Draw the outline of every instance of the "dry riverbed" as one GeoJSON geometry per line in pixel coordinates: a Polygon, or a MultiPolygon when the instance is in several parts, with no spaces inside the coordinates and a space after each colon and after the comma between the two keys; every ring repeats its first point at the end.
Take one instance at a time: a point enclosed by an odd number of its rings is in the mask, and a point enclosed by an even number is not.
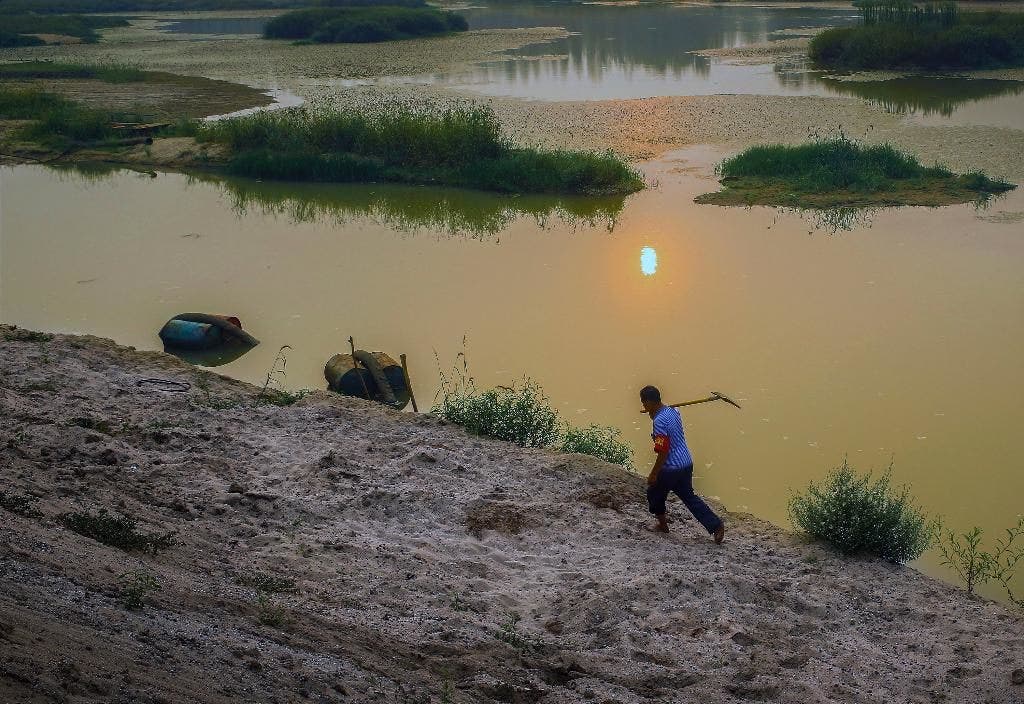
{"type": "Polygon", "coordinates": [[[469,435],[428,416],[401,413],[319,391],[290,406],[254,405],[257,388],[197,369],[165,354],[139,352],[93,337],[45,336],[0,325],[0,470],[7,496],[35,496],[40,518],[0,510],[1,701],[152,702],[322,701],[581,702],[958,702],[1017,703],[1024,694],[1024,619],[1000,605],[976,599],[907,567],[840,556],[746,514],[729,514],[727,543],[716,547],[675,503],[670,538],[647,533],[642,479],[588,457],[531,450],[469,435]],[[64,512],[104,509],[131,514],[144,532],[175,532],[177,544],[156,556],[123,552],[72,532],[56,519],[64,512]],[[125,572],[155,579],[141,610],[127,610],[125,572]],[[283,591],[253,588],[262,574],[276,578],[283,591]],[[183,391],[146,381],[153,378],[178,383],[183,391]]]}

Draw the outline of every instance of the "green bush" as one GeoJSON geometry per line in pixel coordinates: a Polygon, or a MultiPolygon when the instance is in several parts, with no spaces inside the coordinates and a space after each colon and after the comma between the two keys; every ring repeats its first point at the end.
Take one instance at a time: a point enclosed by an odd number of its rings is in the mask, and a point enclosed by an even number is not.
{"type": "MultiPolygon", "coordinates": [[[[925,167],[912,155],[901,151],[890,144],[864,145],[841,134],[798,145],[756,145],[719,164],[717,170],[724,180],[740,178],[783,180],[794,191],[802,193],[821,193],[839,190],[874,192],[887,190],[897,182],[918,179],[952,179],[956,176],[943,166],[925,167]]],[[[1000,192],[1014,188],[1011,184],[989,178],[979,172],[975,172],[961,184],[980,192],[1000,192]]]]}
{"type": "Polygon", "coordinates": [[[441,374],[441,384],[432,413],[450,422],[463,426],[470,432],[512,442],[521,446],[556,449],[563,452],[587,454],[629,468],[631,464],[631,448],[621,440],[619,430],[595,425],[580,429],[573,428],[560,419],[558,412],[550,406],[549,400],[538,383],[526,378],[523,382],[512,387],[501,386],[483,391],[478,390],[465,362],[461,369],[456,368],[452,377],[441,374]]]}
{"type": "Polygon", "coordinates": [[[890,144],[867,146],[841,136],[799,145],[759,145],[751,147],[721,163],[717,169],[724,178],[737,177],[776,178],[791,181],[799,191],[820,192],[842,189],[871,191],[883,188],[891,180],[917,178],[933,172],[937,175],[950,175],[948,171],[941,169],[926,169],[913,156],[900,151],[890,144]]]}
{"type": "Polygon", "coordinates": [[[530,379],[526,379],[521,385],[478,391],[472,382],[444,386],[433,412],[442,418],[467,428],[470,432],[512,442],[525,447],[550,447],[558,440],[561,426],[557,412],[551,408],[542,388],[530,379]]]}
{"type": "Polygon", "coordinates": [[[621,465],[628,468],[632,465],[632,451],[629,445],[621,440],[621,432],[615,428],[593,424],[585,428],[567,428],[561,442],[560,451],[567,453],[576,453],[594,456],[610,463],[621,465]]]}
{"type": "Polygon", "coordinates": [[[811,482],[806,493],[793,496],[789,503],[789,514],[794,524],[813,537],[829,543],[845,554],[865,554],[877,556],[893,562],[902,563],[918,558],[930,544],[934,535],[934,526],[914,504],[906,487],[894,492],[890,485],[890,469],[873,482],[871,474],[859,475],[844,460],[843,464],[830,472],[822,483],[811,482]]]}
{"type": "Polygon", "coordinates": [[[175,544],[174,533],[158,534],[145,534],[138,531],[136,521],[128,516],[115,516],[108,513],[106,509],[100,509],[95,515],[90,512],[74,512],[63,514],[60,518],[61,522],[70,530],[78,534],[95,540],[100,543],[126,551],[140,550],[155,555],[175,544]]]}
{"type": "Polygon", "coordinates": [[[343,7],[336,6],[310,8],[288,12],[273,19],[264,27],[264,37],[270,39],[312,40],[323,43],[354,43],[375,42],[444,34],[468,29],[468,24],[463,16],[423,6],[358,6],[350,5],[343,7]]]}

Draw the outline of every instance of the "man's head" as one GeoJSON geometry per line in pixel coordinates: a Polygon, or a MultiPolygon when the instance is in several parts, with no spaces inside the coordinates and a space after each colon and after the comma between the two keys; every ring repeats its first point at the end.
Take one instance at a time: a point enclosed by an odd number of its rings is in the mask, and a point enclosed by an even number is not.
{"type": "Polygon", "coordinates": [[[640,397],[644,410],[649,413],[653,413],[661,408],[662,402],[660,391],[656,387],[648,385],[644,387],[640,392],[640,397]]]}

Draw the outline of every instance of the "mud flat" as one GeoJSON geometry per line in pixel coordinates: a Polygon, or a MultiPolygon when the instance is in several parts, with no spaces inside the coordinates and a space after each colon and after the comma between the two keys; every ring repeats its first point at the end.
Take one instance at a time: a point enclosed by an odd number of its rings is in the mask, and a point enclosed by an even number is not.
{"type": "MultiPolygon", "coordinates": [[[[547,42],[567,35],[559,28],[470,31],[457,36],[365,45],[295,46],[287,42],[248,38],[202,39],[157,31],[161,22],[189,15],[155,14],[134,21],[131,27],[106,31],[101,44],[64,47],[37,47],[0,51],[0,60],[46,58],[87,63],[117,62],[152,70],[233,81],[265,89],[285,89],[307,99],[347,107],[371,109],[398,102],[426,108],[470,101],[492,104],[508,133],[527,144],[577,149],[613,149],[635,160],[654,159],[669,151],[696,144],[714,144],[739,149],[759,142],[804,142],[810,134],[842,128],[845,133],[870,143],[889,142],[914,153],[925,163],[941,163],[956,171],[983,170],[990,175],[1018,182],[1024,178],[1024,131],[1000,127],[918,125],[857,98],[736,95],[666,97],[625,100],[554,102],[485,97],[430,82],[432,74],[456,74],[476,62],[497,59],[529,44],[547,42]]],[[[719,59],[757,62],[782,61],[801,55],[805,37],[789,38],[747,49],[714,51],[719,59]]],[[[979,72],[979,77],[1015,78],[1018,72],[979,72]]]]}
{"type": "Polygon", "coordinates": [[[912,569],[871,560],[847,559],[745,514],[728,514],[728,541],[717,547],[674,505],[674,532],[667,539],[646,532],[642,479],[590,458],[529,450],[473,436],[428,416],[398,413],[318,391],[290,406],[254,405],[257,388],[195,369],[166,354],[139,352],[91,337],[47,336],[3,326],[0,330],[0,469],[7,496],[35,496],[36,518],[0,510],[0,641],[3,653],[2,701],[293,701],[297,694],[314,701],[584,702],[746,701],[807,702],[976,701],[1009,704],[1024,695],[1024,619],[997,604],[977,599],[912,569]],[[155,556],[111,548],[62,527],[61,513],[104,509],[131,514],[144,532],[176,532],[176,544],[155,556]],[[124,573],[146,574],[160,586],[145,593],[141,611],[125,608],[124,573]]]}

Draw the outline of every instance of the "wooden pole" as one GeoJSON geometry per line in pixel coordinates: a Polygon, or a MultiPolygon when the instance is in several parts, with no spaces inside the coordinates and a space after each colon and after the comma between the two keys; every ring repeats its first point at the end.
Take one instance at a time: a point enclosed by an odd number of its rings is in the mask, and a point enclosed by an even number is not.
{"type": "Polygon", "coordinates": [[[407,359],[406,354],[402,353],[400,357],[401,364],[406,385],[409,392],[414,412],[418,412],[417,404],[413,390],[407,364],[407,359]]]}
{"type": "Polygon", "coordinates": [[[367,386],[365,380],[360,372],[358,359],[357,359],[355,354],[354,339],[351,335],[348,339],[350,344],[351,354],[353,362],[353,366],[354,370],[361,382],[364,392],[366,400],[372,400],[367,386]]]}

